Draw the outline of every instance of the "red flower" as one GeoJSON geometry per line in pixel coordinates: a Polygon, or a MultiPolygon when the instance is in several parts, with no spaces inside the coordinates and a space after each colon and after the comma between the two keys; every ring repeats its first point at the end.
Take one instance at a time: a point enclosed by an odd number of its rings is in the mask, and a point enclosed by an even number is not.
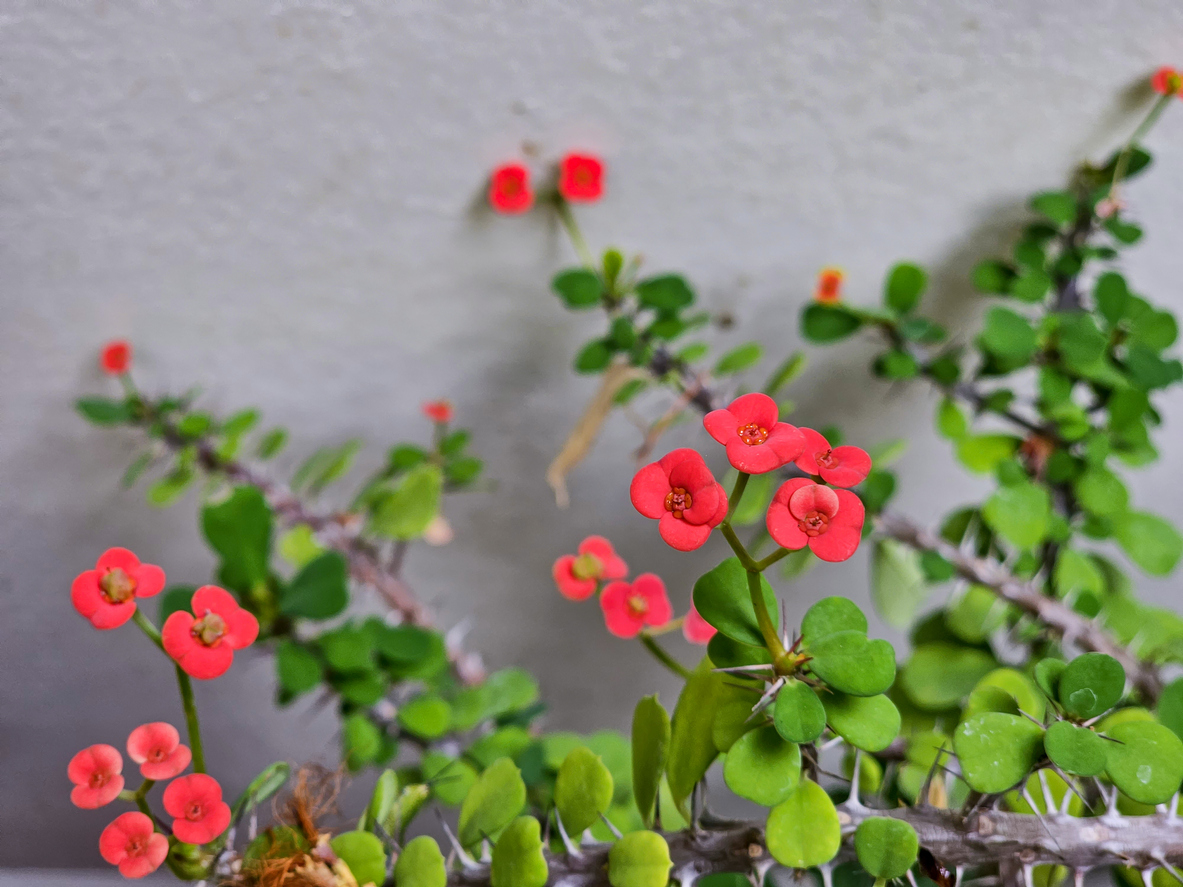
{"type": "Polygon", "coordinates": [[[70,797],[75,806],[85,809],[94,809],[112,802],[124,788],[125,780],[121,774],[123,762],[119,751],[108,744],[95,744],[77,753],[68,764],[67,774],[74,786],[70,797]]]}
{"type": "Polygon", "coordinates": [[[495,211],[504,214],[517,214],[527,211],[533,203],[533,193],[530,186],[530,171],[523,165],[516,163],[510,163],[497,168],[491,176],[488,195],[489,203],[495,211]]]}
{"type": "Polygon", "coordinates": [[[645,466],[633,477],[629,495],[635,508],[646,517],[659,520],[659,531],[663,540],[673,548],[684,551],[696,550],[705,543],[711,532],[726,517],[728,505],[727,496],[722,486],[716,482],[701,456],[692,449],[682,448],[673,451],[657,462],[645,466]]]}
{"type": "Polygon", "coordinates": [[[165,651],[187,674],[199,679],[213,679],[224,673],[231,666],[234,650],[249,646],[257,638],[259,627],[256,618],[249,612],[241,608],[230,593],[216,586],[202,586],[194,592],[191,605],[195,616],[183,611],[175,612],[168,617],[162,629],[162,640],[165,651]]]}
{"type": "Polygon", "coordinates": [[[104,860],[118,867],[120,874],[127,878],[140,878],[156,870],[165,860],[169,848],[168,839],[162,834],[156,833],[151,818],[140,812],[128,812],[119,816],[102,831],[99,841],[99,849],[104,860]]]}
{"type": "Polygon", "coordinates": [[[766,516],[767,529],[773,540],[786,549],[797,550],[808,546],[818,558],[831,562],[844,561],[853,555],[859,544],[865,517],[864,505],[855,494],[846,490],[834,490],[803,478],[794,478],[782,485],[772,500],[766,516]]]}
{"type": "Polygon", "coordinates": [[[127,742],[128,756],[140,766],[141,773],[145,779],[156,780],[170,779],[178,775],[189,765],[192,756],[189,748],[179,742],[180,737],[176,728],[166,722],[153,722],[141,726],[132,731],[127,742]]]}
{"type": "Polygon", "coordinates": [[[1161,95],[1178,95],[1183,96],[1183,73],[1173,68],[1164,66],[1154,73],[1151,80],[1152,88],[1161,95]]]}
{"type": "Polygon", "coordinates": [[[668,599],[664,583],[656,574],[647,573],[639,576],[631,583],[620,581],[612,582],[605,588],[600,600],[608,631],[619,638],[634,638],[646,625],[655,627],[663,625],[672,618],[672,608],[668,599]]]}
{"type": "Polygon", "coordinates": [[[841,290],[844,279],[844,272],[841,268],[833,267],[825,267],[819,273],[815,289],[814,297],[817,302],[824,304],[832,304],[841,301],[841,290]]]}
{"type": "Polygon", "coordinates": [[[627,574],[627,565],[615,552],[611,543],[603,537],[594,535],[586,538],[579,546],[577,555],[563,555],[554,562],[552,574],[561,594],[571,600],[582,601],[594,594],[600,581],[623,579],[627,574]]]}
{"type": "Polygon", "coordinates": [[[860,448],[852,446],[843,446],[832,448],[824,436],[812,429],[802,427],[801,431],[805,439],[805,445],[802,453],[795,461],[800,469],[813,476],[819,476],[828,483],[840,487],[851,487],[863,482],[873,465],[870,456],[860,448]]]}
{"type": "Polygon", "coordinates": [[[94,570],[88,570],[78,575],[72,584],[71,597],[74,608],[98,629],[112,629],[120,626],[130,619],[136,610],[136,599],[155,595],[163,589],[165,582],[165,573],[159,566],[141,563],[134,553],[122,548],[110,548],[99,557],[94,570]]]}
{"type": "Polygon", "coordinates": [[[694,644],[706,644],[717,633],[717,629],[705,620],[692,604],[691,609],[684,618],[682,629],[686,640],[694,644]]]}
{"type": "Polygon", "coordinates": [[[571,153],[563,158],[559,166],[558,190],[565,199],[575,202],[590,202],[598,200],[603,195],[603,163],[598,157],[571,153]]]}
{"type": "Polygon", "coordinates": [[[772,398],[762,393],[750,393],[735,399],[727,408],[712,411],[704,417],[704,428],[719,443],[725,445],[730,464],[739,471],[757,474],[772,471],[795,460],[801,454],[806,441],[799,429],[790,424],[778,421],[778,406],[772,398]]]}
{"type": "Polygon", "coordinates": [[[223,833],[230,824],[231,814],[230,807],[222,799],[222,790],[217,780],[206,774],[195,773],[175,779],[165,788],[162,799],[166,812],[174,818],[173,833],[178,840],[193,844],[206,844],[223,833]]]}
{"type": "Polygon", "coordinates": [[[443,399],[424,403],[421,408],[424,415],[432,421],[437,423],[444,424],[450,422],[453,417],[453,407],[450,401],[443,399]]]}
{"type": "Polygon", "coordinates": [[[127,372],[131,366],[132,350],[130,343],[124,340],[114,340],[103,347],[99,360],[101,370],[110,375],[121,375],[127,372]]]}

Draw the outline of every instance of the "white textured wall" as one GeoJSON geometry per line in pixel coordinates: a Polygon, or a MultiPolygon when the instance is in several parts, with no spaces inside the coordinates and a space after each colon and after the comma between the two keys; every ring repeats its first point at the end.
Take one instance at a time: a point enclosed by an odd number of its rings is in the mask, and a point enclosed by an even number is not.
{"type": "MultiPolygon", "coordinates": [[[[126,544],[187,583],[206,579],[212,563],[197,534],[193,499],[160,514],[117,486],[134,438],[88,428],[69,409],[74,396],[103,388],[93,357],[102,340],[124,334],[137,344],[137,377],[154,386],[200,384],[218,409],[260,404],[270,419],[293,427],[297,453],[356,434],[372,440],[371,461],[389,441],[423,432],[416,404],[437,394],[453,397],[499,485],[495,494],[469,496],[449,509],[459,537],[451,549],[413,554],[411,579],[449,621],[474,616],[472,639],[494,665],[521,663],[540,671],[556,727],[624,726],[638,693],[673,686],[632,646],[606,638],[594,608],[566,604],[549,587],[548,563],[591,530],[615,536],[634,567],[662,571],[684,608],[690,583],[720,552],[675,557],[626,501],[634,430],[619,416],[571,485],[576,507],[558,516],[541,475],[594,385],[567,372],[574,346],[599,327],[596,319],[563,314],[545,288],[550,273],[572,257],[544,218],[494,219],[473,210],[487,169],[529,139],[549,157],[575,146],[603,152],[610,166],[608,199],[582,213],[592,240],[644,252],[652,269],[685,269],[711,308],[730,310],[774,351],[796,346],[796,311],[822,263],[845,264],[853,296],[875,297],[884,268],[904,256],[934,268],[940,314],[955,323],[979,310],[964,284],[965,271],[1013,232],[1026,193],[1059,184],[1073,163],[1107,148],[1131,126],[1130,88],[1161,62],[1183,63],[1183,6],[1175,0],[728,2],[214,2],[6,2],[0,5],[0,865],[92,865],[103,816],[69,807],[64,763],[83,744],[121,741],[138,722],[180,716],[169,674],[134,630],[98,635],[70,611],[68,581],[109,544],[126,544]]],[[[930,394],[866,382],[867,344],[822,351],[798,391],[802,423],[842,422],[856,441],[918,433],[903,470],[902,506],[928,520],[975,491],[929,431],[930,394]]],[[[304,710],[270,711],[270,663],[245,657],[227,677],[199,689],[214,772],[232,786],[275,758],[301,760],[334,753],[333,717],[304,710]]],[[[1153,135],[1160,168],[1131,194],[1150,235],[1131,257],[1133,281],[1150,296],[1183,307],[1179,214],[1183,207],[1183,105],[1153,135]]],[[[1171,457],[1137,481],[1138,503],[1182,519],[1180,463],[1171,457]]],[[[791,592],[794,602],[866,587],[864,558],[816,572],[791,592]]]]}

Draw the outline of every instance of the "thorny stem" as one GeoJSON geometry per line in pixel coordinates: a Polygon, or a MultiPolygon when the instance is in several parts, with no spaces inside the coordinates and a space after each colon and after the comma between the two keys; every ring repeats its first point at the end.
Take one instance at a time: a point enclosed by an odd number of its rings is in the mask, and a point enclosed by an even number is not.
{"type": "MultiPolygon", "coordinates": [[[[182,704],[185,714],[194,770],[199,773],[205,773],[205,763],[198,716],[189,676],[181,669],[180,665],[174,663],[176,671],[182,704]]],[[[164,653],[164,649],[161,634],[138,608],[133,614],[132,619],[151,641],[164,653]]]]}
{"type": "Polygon", "coordinates": [[[644,647],[664,666],[675,674],[684,679],[690,679],[692,672],[671,656],[661,645],[654,636],[647,631],[642,631],[639,636],[644,647]]]}

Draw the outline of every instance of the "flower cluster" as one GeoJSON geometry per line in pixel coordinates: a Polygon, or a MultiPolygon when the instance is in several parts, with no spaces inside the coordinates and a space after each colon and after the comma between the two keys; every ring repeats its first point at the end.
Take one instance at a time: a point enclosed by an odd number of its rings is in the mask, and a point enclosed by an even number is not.
{"type": "MultiPolygon", "coordinates": [[[[594,202],[603,195],[603,161],[594,155],[578,153],[569,153],[558,163],[556,187],[557,194],[563,199],[572,202],[594,202]]],[[[503,165],[494,170],[489,179],[488,200],[490,205],[496,212],[504,214],[517,214],[525,212],[533,206],[535,198],[529,168],[520,162],[511,162],[503,165]]]]}
{"type": "MultiPolygon", "coordinates": [[[[866,514],[859,497],[845,489],[863,482],[871,468],[871,459],[864,450],[851,446],[832,447],[820,432],[779,421],[779,410],[772,398],[758,392],[737,397],[727,408],[712,411],[704,417],[704,426],[713,439],[724,446],[731,466],[743,474],[764,474],[793,464],[807,476],[788,479],[774,496],[766,517],[768,533],[783,549],[798,550],[808,546],[821,560],[843,561],[857,550],[866,514]]],[[[666,543],[679,550],[688,551],[702,547],[713,529],[725,520],[728,508],[727,495],[696,450],[679,449],[638,471],[629,490],[634,507],[644,516],[659,521],[659,532],[666,543]]]]}
{"type": "MultiPolygon", "coordinates": [[[[673,611],[663,579],[652,573],[641,574],[629,582],[627,564],[615,551],[610,541],[600,536],[589,536],[581,542],[575,554],[565,554],[557,559],[551,569],[558,591],[569,600],[582,601],[598,594],[607,630],[619,638],[634,638],[646,629],[672,627],[673,611]]],[[[693,608],[682,621],[683,634],[692,643],[705,644],[715,631],[693,608]]]]}
{"type": "MultiPolygon", "coordinates": [[[[221,835],[230,824],[230,808],[222,799],[220,786],[216,780],[202,773],[179,776],[192,762],[191,750],[181,742],[178,730],[166,722],[154,722],[138,726],[128,737],[126,745],[128,756],[138,765],[145,782],[136,793],[124,792],[123,759],[118,749],[106,744],[96,744],[80,751],[69,762],[67,774],[74,787],[71,792],[71,801],[82,809],[97,809],[119,799],[145,803],[146,794],[156,781],[172,779],[163,794],[164,809],[174,820],[170,829],[177,840],[193,844],[206,844],[221,835]]],[[[144,877],[160,866],[168,852],[169,843],[164,834],[157,833],[152,819],[141,812],[123,813],[104,829],[99,840],[101,856],[128,878],[144,877]]]]}

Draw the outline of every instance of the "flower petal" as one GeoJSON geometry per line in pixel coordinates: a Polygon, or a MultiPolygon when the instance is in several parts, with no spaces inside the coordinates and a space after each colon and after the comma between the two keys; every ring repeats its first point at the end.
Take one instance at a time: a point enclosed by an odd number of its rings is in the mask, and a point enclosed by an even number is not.
{"type": "Polygon", "coordinates": [[[844,526],[853,528],[861,533],[865,520],[865,508],[860,498],[854,493],[847,490],[835,490],[839,504],[838,510],[831,520],[831,526],[844,526]]]}
{"type": "Polygon", "coordinates": [[[778,422],[772,430],[765,444],[772,448],[782,460],[782,464],[787,464],[797,459],[805,449],[805,437],[801,430],[788,423],[778,422]]]}
{"type": "Polygon", "coordinates": [[[852,527],[840,525],[831,525],[825,533],[809,539],[809,547],[819,559],[830,562],[840,562],[846,560],[854,554],[861,540],[861,533],[852,527]]]}
{"type": "Polygon", "coordinates": [[[687,641],[693,644],[706,644],[717,633],[717,629],[705,620],[693,605],[690,610],[684,618],[683,625],[683,634],[687,641]]]}
{"type": "Polygon", "coordinates": [[[685,509],[682,513],[682,520],[693,525],[709,523],[718,511],[720,498],[726,503],[726,495],[721,486],[712,479],[710,483],[702,486],[692,492],[692,503],[690,508],[685,509]]]}
{"type": "Polygon", "coordinates": [[[165,653],[178,662],[197,642],[193,637],[191,631],[196,620],[192,614],[182,611],[176,611],[167,618],[162,628],[162,643],[165,653]]]}
{"type": "Polygon", "coordinates": [[[710,470],[700,458],[696,460],[686,459],[671,466],[668,473],[669,484],[670,488],[682,488],[695,495],[701,490],[714,484],[715,480],[710,470]]]}
{"type": "Polygon", "coordinates": [[[196,641],[176,662],[190,676],[200,680],[211,680],[224,674],[232,665],[234,648],[225,642],[213,647],[209,647],[196,641]]]}
{"type": "Polygon", "coordinates": [[[726,444],[726,453],[730,464],[737,470],[751,474],[761,474],[778,469],[788,461],[781,459],[778,453],[768,444],[747,445],[737,437],[726,444]]]}
{"type": "Polygon", "coordinates": [[[769,396],[760,392],[754,392],[740,396],[732,401],[727,409],[736,419],[737,427],[750,424],[754,424],[767,430],[771,430],[777,422],[779,412],[776,402],[769,396]]]}
{"type": "Polygon", "coordinates": [[[197,588],[192,597],[191,608],[196,617],[201,617],[207,612],[213,612],[224,619],[240,608],[237,600],[231,593],[220,587],[211,585],[207,585],[197,588]]]}
{"type": "Polygon", "coordinates": [[[614,582],[607,585],[600,597],[600,602],[608,631],[616,637],[627,638],[635,637],[644,625],[642,619],[633,614],[628,605],[628,599],[633,592],[633,586],[625,582],[614,582]]]}
{"type": "Polygon", "coordinates": [[[118,869],[123,878],[134,879],[144,877],[159,868],[166,858],[169,847],[168,840],[163,834],[153,833],[147,838],[139,856],[126,858],[118,864],[118,869]]]}
{"type": "Polygon", "coordinates": [[[552,575],[559,591],[564,597],[574,601],[582,601],[594,594],[597,584],[596,579],[577,579],[572,572],[572,568],[577,556],[568,554],[562,556],[555,561],[552,570],[552,575]]]}
{"type": "Polygon", "coordinates": [[[157,781],[170,779],[178,775],[188,767],[192,758],[191,750],[185,745],[178,745],[168,757],[161,761],[144,763],[140,765],[141,775],[146,779],[157,781]]]}
{"type": "MultiPolygon", "coordinates": [[[[659,522],[659,531],[663,540],[672,547],[681,551],[692,551],[702,546],[709,538],[712,528],[709,524],[692,525],[676,518],[671,514],[667,513],[659,522]]],[[[726,502],[724,498],[724,507],[726,502]]]]}
{"type": "Polygon", "coordinates": [[[836,486],[845,487],[855,486],[864,480],[872,467],[872,461],[869,455],[860,448],[852,446],[843,446],[835,448],[831,454],[839,463],[833,468],[820,467],[820,472],[823,479],[836,486]]]}
{"type": "Polygon", "coordinates": [[[718,503],[715,513],[707,523],[708,526],[712,528],[716,527],[726,518],[729,506],[728,497],[726,492],[722,485],[717,483],[716,488],[718,503]]]}
{"type": "Polygon", "coordinates": [[[801,486],[791,493],[788,503],[788,511],[795,519],[802,520],[811,512],[818,512],[831,519],[839,510],[840,501],[835,491],[828,487],[810,483],[801,486]]]}
{"type": "Polygon", "coordinates": [[[166,722],[150,722],[134,729],[129,736],[127,742],[128,755],[136,764],[143,764],[156,749],[166,754],[171,754],[179,744],[180,738],[178,730],[172,725],[166,722]]]}
{"type": "Polygon", "coordinates": [[[130,575],[141,565],[137,556],[128,549],[116,547],[107,550],[100,556],[96,564],[96,570],[101,575],[118,568],[130,575]]]}
{"type": "Polygon", "coordinates": [[[718,409],[707,413],[703,420],[704,428],[715,441],[725,445],[737,439],[737,429],[739,424],[733,413],[728,409],[718,409]]]}
{"type": "Polygon", "coordinates": [[[640,514],[651,519],[660,519],[665,513],[665,499],[671,488],[666,471],[660,463],[652,463],[640,469],[633,478],[630,487],[630,497],[633,505],[640,514]]]}
{"type": "Polygon", "coordinates": [[[805,547],[809,538],[799,527],[799,520],[790,513],[788,504],[792,496],[803,487],[813,486],[813,482],[806,478],[795,478],[787,481],[776,492],[766,514],[766,525],[770,535],[781,547],[792,550],[798,550],[805,547]]]}
{"type": "Polygon", "coordinates": [[[135,593],[135,597],[150,597],[156,595],[164,588],[166,580],[165,573],[161,567],[153,564],[140,564],[132,574],[137,582],[135,593]]]}
{"type": "Polygon", "coordinates": [[[795,461],[798,467],[809,475],[818,476],[819,472],[816,455],[830,451],[830,445],[823,435],[811,428],[802,427],[798,429],[804,438],[804,445],[801,455],[797,457],[795,461]]]}
{"type": "Polygon", "coordinates": [[[98,583],[99,573],[94,570],[88,570],[78,575],[73,582],[71,588],[71,600],[74,607],[80,614],[89,619],[107,602],[98,583]]]}
{"type": "Polygon", "coordinates": [[[643,620],[647,625],[656,627],[666,624],[672,617],[672,607],[668,598],[665,583],[655,574],[648,573],[636,577],[633,584],[634,593],[638,593],[647,600],[648,607],[643,620]]]}
{"type": "Polygon", "coordinates": [[[258,638],[259,626],[256,616],[239,606],[233,611],[224,616],[227,628],[226,632],[222,639],[223,644],[227,645],[233,649],[242,649],[252,644],[258,638]]]}

